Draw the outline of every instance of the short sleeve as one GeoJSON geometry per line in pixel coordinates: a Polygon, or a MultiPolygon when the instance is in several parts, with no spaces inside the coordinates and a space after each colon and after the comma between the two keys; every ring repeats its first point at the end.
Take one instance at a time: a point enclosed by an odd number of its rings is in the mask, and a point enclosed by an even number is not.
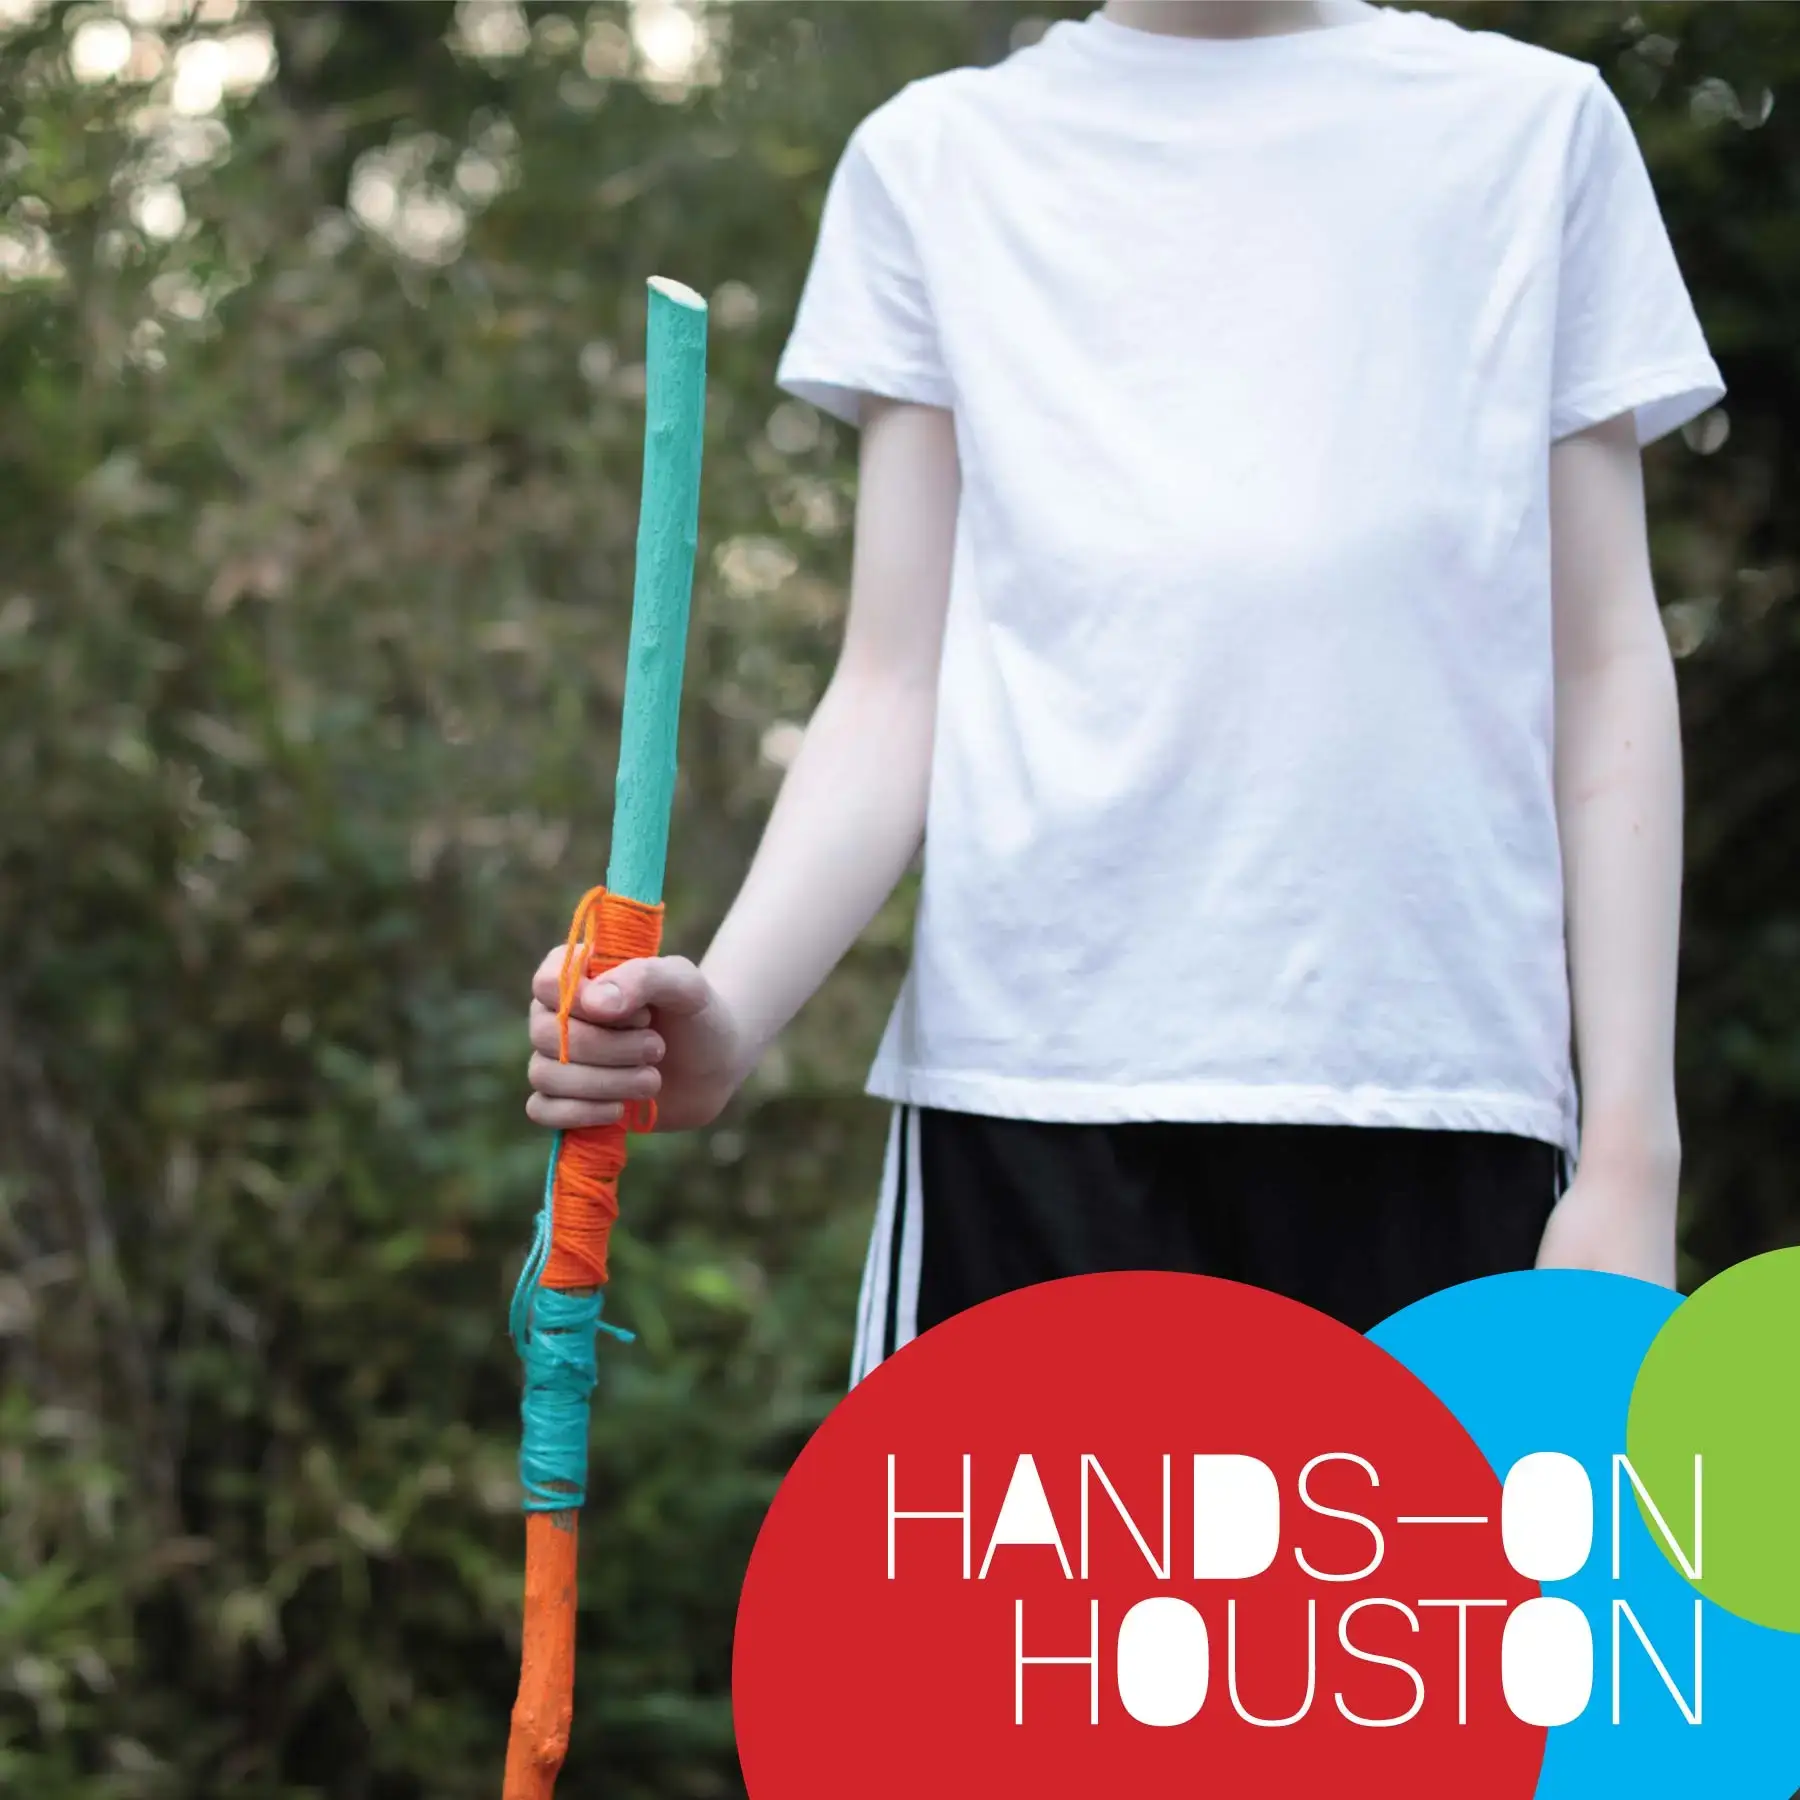
{"type": "Polygon", "coordinates": [[[1574,126],[1564,213],[1551,402],[1551,438],[1558,438],[1629,410],[1635,413],[1638,442],[1644,445],[1681,425],[1720,399],[1725,390],[1676,260],[1645,162],[1624,109],[1596,73],[1590,79],[1574,126]]]}
{"type": "Polygon", "coordinates": [[[870,120],[853,132],[829,184],[814,252],[791,332],[777,368],[777,386],[852,425],[860,424],[864,398],[870,395],[949,407],[952,389],[943,364],[931,301],[914,232],[870,144],[870,120]]]}

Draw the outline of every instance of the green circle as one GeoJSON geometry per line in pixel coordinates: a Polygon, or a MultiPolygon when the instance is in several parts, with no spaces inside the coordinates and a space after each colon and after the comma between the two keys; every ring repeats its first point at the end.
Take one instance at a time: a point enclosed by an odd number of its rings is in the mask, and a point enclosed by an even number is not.
{"type": "MultiPolygon", "coordinates": [[[[1713,1277],[1675,1310],[1652,1342],[1633,1384],[1625,1446],[1632,1466],[1686,1558],[1694,1558],[1695,1456],[1701,1457],[1702,1535],[1696,1591],[1731,1613],[1762,1626],[1800,1633],[1800,1247],[1755,1256],[1713,1277]]],[[[1681,1564],[1638,1494],[1639,1508],[1654,1543],[1678,1570],[1681,1564]]],[[[1621,1499],[1630,1480],[1621,1472],[1621,1499]]]]}

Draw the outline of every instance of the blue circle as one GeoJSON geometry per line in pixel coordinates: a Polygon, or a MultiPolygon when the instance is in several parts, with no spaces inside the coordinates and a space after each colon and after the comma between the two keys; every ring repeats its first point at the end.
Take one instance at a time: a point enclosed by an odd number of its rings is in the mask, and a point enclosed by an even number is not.
{"type": "Polygon", "coordinates": [[[1634,1380],[1652,1339],[1682,1301],[1671,1291],[1608,1273],[1527,1271],[1463,1284],[1405,1308],[1368,1335],[1427,1384],[1453,1411],[1501,1478],[1518,1458],[1533,1451],[1563,1451],[1585,1466],[1594,1494],[1594,1544],[1587,1562],[1574,1576],[1542,1588],[1581,1607],[1594,1634],[1594,1688],[1586,1711],[1570,1724],[1550,1729],[1535,1800],[1590,1800],[1615,1795],[1640,1800],[1795,1800],[1800,1780],[1800,1636],[1756,1626],[1702,1599],[1699,1723],[1689,1723],[1624,1613],[1617,1618],[1619,1723],[1614,1725],[1614,1603],[1625,1602],[1690,1708],[1694,1705],[1694,1592],[1653,1540],[1621,1472],[1619,1516],[1620,1580],[1612,1580],[1614,1456],[1625,1452],[1627,1413],[1634,1380]]]}

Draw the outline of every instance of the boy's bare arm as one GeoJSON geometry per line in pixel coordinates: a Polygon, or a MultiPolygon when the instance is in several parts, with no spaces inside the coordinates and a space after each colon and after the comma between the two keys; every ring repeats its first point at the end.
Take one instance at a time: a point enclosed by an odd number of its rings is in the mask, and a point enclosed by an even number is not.
{"type": "Polygon", "coordinates": [[[1552,1217],[1540,1254],[1540,1265],[1600,1268],[1674,1285],[1679,1138],[1672,1072],[1682,850],[1682,773],[1675,679],[1649,568],[1640,454],[1629,414],[1560,440],[1551,450],[1552,573],[1556,680],[1556,791],[1565,874],[1568,947],[1582,1111],[1578,1176],[1552,1217]]]}
{"type": "Polygon", "coordinates": [[[628,963],[586,986],[578,1002],[568,1065],[559,1063],[555,1010],[560,947],[546,956],[533,983],[530,1117],[547,1126],[573,1128],[611,1121],[625,1099],[656,1096],[662,1122],[675,1127],[703,1124],[715,1117],[771,1039],[817,989],[892,891],[920,843],[925,819],[938,674],[960,482],[951,414],[928,406],[870,401],[863,424],[849,613],[840,658],[783,785],[746,880],[700,966],[672,955],[628,963]]]}

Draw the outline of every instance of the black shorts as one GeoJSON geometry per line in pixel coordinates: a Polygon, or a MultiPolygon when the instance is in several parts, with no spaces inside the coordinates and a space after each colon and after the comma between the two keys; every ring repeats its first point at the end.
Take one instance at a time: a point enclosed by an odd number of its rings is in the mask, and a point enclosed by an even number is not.
{"type": "Polygon", "coordinates": [[[1171,1124],[1045,1124],[901,1106],[893,1110],[880,1199],[859,1301],[853,1383],[914,1336],[952,1314],[1018,1287],[1077,1274],[1136,1269],[1204,1273],[1272,1289],[1365,1331],[1399,1307],[1464,1280],[1532,1266],[1545,1223],[1567,1179],[1563,1152],[1543,1141],[1495,1133],[1330,1125],[1171,1124]]]}

